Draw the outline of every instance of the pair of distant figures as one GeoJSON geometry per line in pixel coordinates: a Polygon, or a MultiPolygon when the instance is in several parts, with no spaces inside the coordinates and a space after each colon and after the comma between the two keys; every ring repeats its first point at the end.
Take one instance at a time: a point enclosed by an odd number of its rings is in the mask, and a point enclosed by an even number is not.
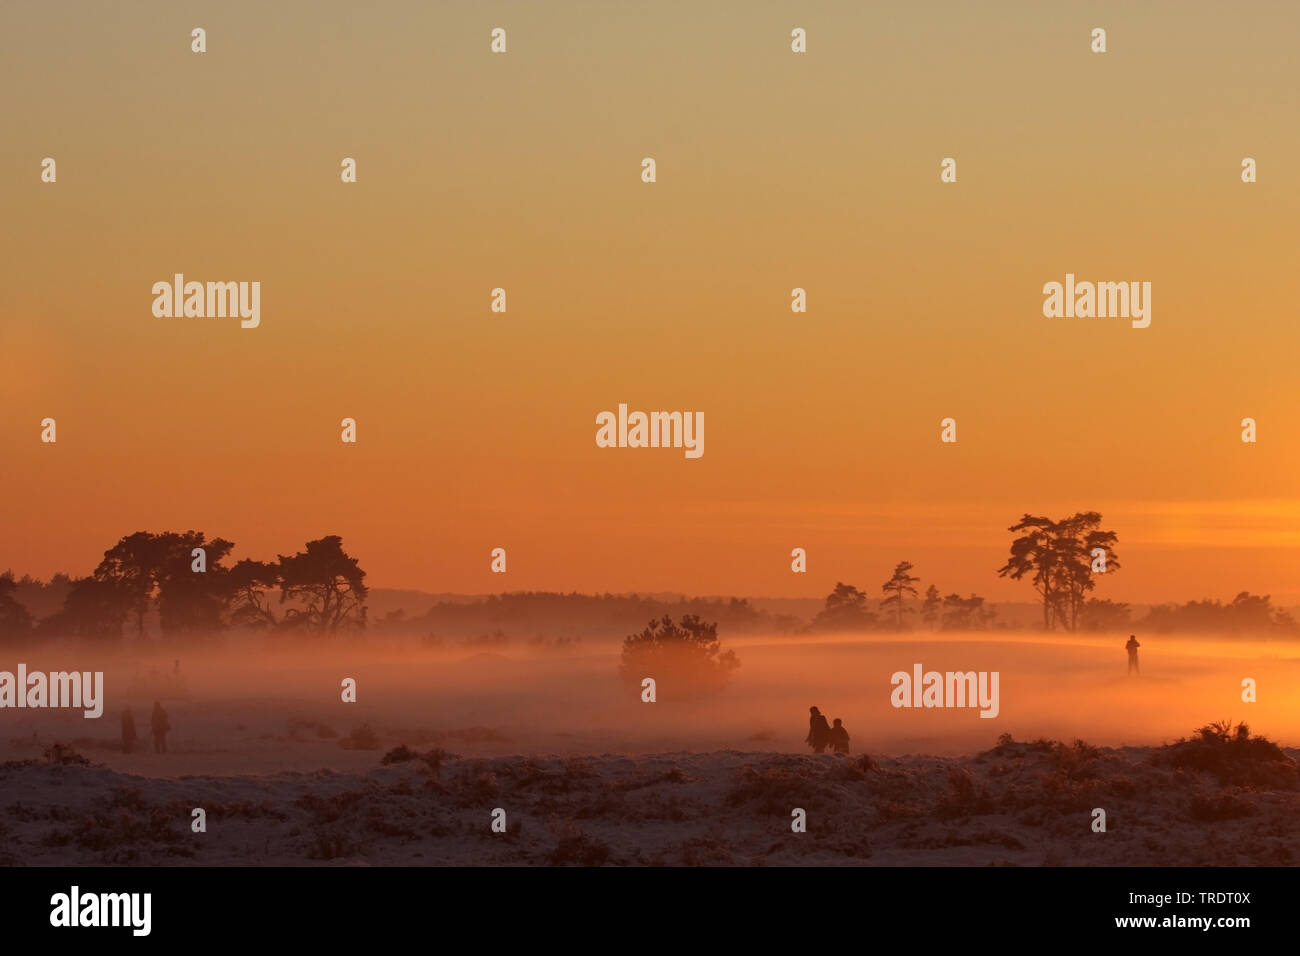
{"type": "MultiPolygon", "coordinates": [[[[823,753],[829,745],[835,753],[849,753],[849,736],[840,719],[835,717],[833,727],[829,725],[817,706],[811,706],[810,711],[810,730],[805,742],[811,746],[816,753],[823,753]]],[[[1128,655],[1128,674],[1141,676],[1137,649],[1141,646],[1135,635],[1131,635],[1125,645],[1128,655]]]]}
{"type": "MultiPolygon", "coordinates": [[[[166,736],[171,727],[168,715],[159,702],[155,700],[151,716],[150,725],[154,741],[154,753],[166,753],[166,736]]],[[[122,744],[124,753],[132,753],[137,736],[136,732],[134,714],[129,706],[122,711],[121,718],[122,744]]]]}
{"type": "Polygon", "coordinates": [[[805,742],[811,746],[817,754],[824,753],[828,745],[836,753],[849,754],[849,736],[840,718],[835,718],[832,726],[827,723],[827,719],[815,705],[810,710],[810,730],[805,742]]]}

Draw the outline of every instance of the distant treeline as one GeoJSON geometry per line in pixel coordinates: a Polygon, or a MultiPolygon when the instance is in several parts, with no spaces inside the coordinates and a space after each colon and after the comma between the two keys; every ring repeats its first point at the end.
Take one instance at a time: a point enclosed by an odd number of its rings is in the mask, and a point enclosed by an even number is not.
{"type": "MultiPolygon", "coordinates": [[[[1110,579],[1120,568],[1117,533],[1102,528],[1102,514],[1089,510],[1058,519],[1026,514],[1006,530],[1013,534],[1006,563],[996,571],[999,577],[1030,583],[1041,600],[1043,630],[1119,631],[1131,627],[1139,630],[1262,635],[1300,633],[1295,620],[1286,610],[1273,607],[1269,596],[1241,592],[1227,605],[1211,599],[1153,606],[1143,619],[1133,620],[1130,605],[1089,596],[1099,582],[1110,579]]],[[[918,600],[919,577],[912,575],[913,563],[902,560],[879,589],[885,597],[873,607],[866,591],[839,581],[807,628],[811,631],[908,631],[910,615],[916,615],[925,629],[949,631],[984,630],[1009,627],[998,623],[995,610],[979,595],[944,594],[932,583],[918,600]]]]}
{"type": "MultiPolygon", "coordinates": [[[[933,585],[929,586],[923,600],[908,602],[892,595],[880,604],[893,612],[882,616],[870,607],[868,595],[852,585],[837,582],[835,589],[826,597],[824,606],[807,626],[807,632],[897,632],[911,630],[909,615],[918,615],[925,629],[949,631],[990,630],[997,626],[997,611],[985,602],[984,598],[974,594],[964,597],[954,592],[941,598],[939,589],[933,585]]],[[[898,567],[910,569],[911,565],[905,562],[898,567]]]]}
{"type": "MultiPolygon", "coordinates": [[[[1150,606],[1145,615],[1135,617],[1130,604],[1092,598],[1084,603],[1072,629],[1091,632],[1143,631],[1161,633],[1177,632],[1252,636],[1300,636],[1300,626],[1288,610],[1273,606],[1270,596],[1241,592],[1228,604],[1212,599],[1150,606]]],[[[964,598],[955,592],[943,597],[933,584],[926,591],[924,599],[902,605],[902,614],[919,616],[922,630],[956,631],[1021,630],[1022,626],[998,622],[996,610],[975,593],[964,598]]],[[[809,632],[896,632],[912,630],[910,618],[904,617],[901,626],[896,616],[898,604],[891,604],[895,613],[881,616],[869,606],[867,595],[856,587],[840,582],[825,600],[825,605],[805,629],[809,632]]]]}
{"type": "MultiPolygon", "coordinates": [[[[196,531],[130,534],[117,541],[90,575],[80,579],[57,573],[49,582],[0,574],[0,641],[12,642],[69,637],[106,641],[134,638],[201,639],[232,629],[321,636],[369,631],[388,636],[416,636],[435,646],[447,640],[503,643],[513,639],[547,642],[618,638],[654,622],[692,617],[728,635],[838,632],[979,631],[1012,629],[980,595],[943,592],[933,583],[920,595],[912,562],[901,561],[880,588],[883,599],[875,601],[855,586],[838,581],[811,622],[757,608],[747,599],[535,592],[513,592],[464,601],[443,600],[417,616],[398,610],[368,622],[366,574],[335,534],[307,542],[303,550],[268,561],[246,559],[226,565],[234,543],[196,531]]],[[[1300,627],[1286,610],[1272,606],[1269,596],[1241,592],[1227,604],[1211,599],[1153,606],[1137,620],[1128,604],[1088,597],[1095,585],[1118,570],[1114,532],[1100,530],[1100,514],[1086,511],[1058,521],[1026,514],[1010,531],[1018,534],[999,576],[1031,582],[1042,601],[1043,628],[1103,632],[1134,631],[1296,636],[1300,627]]]]}
{"type": "Polygon", "coordinates": [[[607,638],[624,636],[630,628],[642,628],[647,621],[691,615],[714,622],[726,634],[790,633],[798,629],[802,622],[791,616],[774,614],[753,607],[746,598],[692,598],[664,599],[651,596],[541,592],[514,592],[486,597],[466,602],[441,601],[422,615],[410,617],[399,611],[371,621],[371,629],[382,633],[464,638],[486,633],[523,638],[607,638]]]}
{"type": "Polygon", "coordinates": [[[203,532],[138,532],[119,539],[89,576],[80,579],[57,573],[48,583],[25,576],[15,581],[12,571],[0,576],[0,638],[9,642],[60,637],[75,637],[105,641],[120,640],[127,632],[145,638],[146,621],[154,622],[164,637],[207,636],[231,627],[320,634],[354,631],[365,627],[366,574],[342,548],[341,537],[331,536],[308,542],[302,551],[267,562],[247,559],[225,566],[234,543],[220,538],[207,539],[203,532]]]}

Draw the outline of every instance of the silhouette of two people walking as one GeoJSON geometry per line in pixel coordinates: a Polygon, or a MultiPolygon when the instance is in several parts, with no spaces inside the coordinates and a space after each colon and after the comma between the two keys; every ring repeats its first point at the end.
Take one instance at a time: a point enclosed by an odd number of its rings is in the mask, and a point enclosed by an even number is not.
{"type": "Polygon", "coordinates": [[[835,753],[849,753],[849,736],[840,718],[834,718],[834,726],[828,725],[826,718],[815,705],[810,710],[810,730],[805,742],[811,746],[817,754],[823,753],[829,745],[835,753]]]}
{"type": "MultiPolygon", "coordinates": [[[[150,728],[153,736],[155,753],[166,753],[166,736],[171,727],[168,715],[161,705],[160,701],[155,701],[150,720],[150,728]]],[[[121,725],[122,747],[124,753],[132,753],[137,737],[134,713],[128,705],[121,713],[121,725]]]]}
{"type": "Polygon", "coordinates": [[[1135,635],[1131,635],[1125,646],[1128,653],[1128,672],[1130,675],[1136,672],[1140,677],[1140,671],[1138,657],[1138,649],[1140,645],[1136,639],[1135,635]]]}

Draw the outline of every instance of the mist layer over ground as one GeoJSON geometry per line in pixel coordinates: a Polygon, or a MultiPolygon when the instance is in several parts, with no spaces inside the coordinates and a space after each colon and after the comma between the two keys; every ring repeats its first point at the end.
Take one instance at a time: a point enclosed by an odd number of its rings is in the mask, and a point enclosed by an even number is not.
{"type": "Polygon", "coordinates": [[[105,716],[91,721],[77,711],[0,709],[0,758],[28,759],[56,740],[115,770],[146,776],[374,768],[381,753],[401,743],[468,756],[679,753],[729,750],[805,753],[809,705],[845,722],[853,753],[955,755],[983,752],[1006,732],[1021,740],[1045,738],[1115,747],[1156,745],[1172,741],[1213,720],[1247,721],[1254,732],[1293,747],[1300,738],[1300,647],[1293,643],[1140,635],[1141,677],[1126,676],[1125,636],[982,635],[911,634],[897,636],[781,637],[722,640],[742,661],[727,689],[703,700],[680,700],[669,682],[659,682],[657,703],[644,703],[618,679],[619,642],[540,647],[511,644],[431,650],[417,646],[285,647],[228,644],[223,650],[170,650],[110,656],[71,648],[7,652],[0,669],[14,671],[21,660],[32,670],[105,670],[105,716]],[[981,719],[978,708],[892,708],[890,675],[918,663],[928,671],[999,671],[999,714],[981,719]],[[152,754],[147,721],[154,697],[161,697],[172,725],[167,754],[152,754]],[[134,754],[121,751],[119,713],[128,704],[134,709],[139,737],[134,754]],[[342,703],[339,684],[349,676],[357,681],[357,703],[342,703]],[[1242,702],[1242,679],[1255,679],[1258,702],[1242,702]],[[375,737],[351,735],[364,724],[375,737]],[[181,680],[170,681],[178,657],[181,680]]]}

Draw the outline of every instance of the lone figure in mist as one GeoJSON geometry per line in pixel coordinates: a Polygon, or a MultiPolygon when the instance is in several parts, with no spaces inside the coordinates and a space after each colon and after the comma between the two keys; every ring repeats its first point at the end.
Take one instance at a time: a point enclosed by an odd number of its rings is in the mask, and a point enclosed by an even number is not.
{"type": "Polygon", "coordinates": [[[137,736],[135,724],[134,715],[129,705],[121,712],[121,730],[123,753],[131,753],[137,736]]]}
{"type": "Polygon", "coordinates": [[[1140,671],[1138,657],[1138,649],[1140,645],[1136,639],[1135,635],[1131,635],[1125,646],[1128,653],[1128,674],[1137,673],[1140,677],[1140,671]]]}
{"type": "Polygon", "coordinates": [[[830,740],[830,728],[826,718],[815,705],[810,710],[810,729],[806,741],[813,748],[816,753],[823,753],[830,740]]]}
{"type": "Polygon", "coordinates": [[[849,736],[847,730],[843,727],[841,718],[834,718],[833,725],[829,732],[829,740],[833,753],[849,754],[849,736]]]}
{"type": "Polygon", "coordinates": [[[154,747],[155,753],[166,753],[166,735],[170,728],[170,723],[166,712],[159,701],[155,701],[151,717],[151,728],[154,740],[154,747]]]}

